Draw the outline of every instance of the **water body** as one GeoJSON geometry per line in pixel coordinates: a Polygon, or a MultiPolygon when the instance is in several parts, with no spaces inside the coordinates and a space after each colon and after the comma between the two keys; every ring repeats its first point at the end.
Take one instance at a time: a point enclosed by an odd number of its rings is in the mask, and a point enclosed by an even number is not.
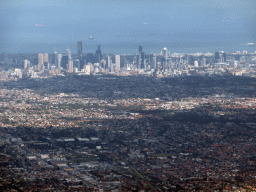
{"type": "MultiPolygon", "coordinates": [[[[138,47],[143,45],[143,50],[146,54],[155,53],[160,53],[165,46],[171,53],[193,53],[200,52],[204,53],[208,52],[223,51],[230,53],[246,50],[251,53],[256,51],[256,46],[246,46],[247,43],[253,42],[253,39],[245,37],[241,34],[233,34],[232,36],[223,34],[198,34],[191,34],[187,35],[183,34],[175,34],[165,35],[149,34],[143,37],[137,36],[121,38],[114,38],[110,41],[102,39],[98,39],[90,40],[88,39],[82,40],[83,46],[83,53],[95,53],[96,49],[99,44],[101,45],[101,49],[103,54],[109,53],[110,54],[134,54],[138,53],[138,47]]],[[[75,40],[74,42],[38,43],[29,43],[8,44],[2,45],[2,50],[5,49],[7,53],[53,53],[56,47],[57,53],[66,53],[67,48],[69,48],[73,54],[77,52],[77,45],[75,40]]]]}

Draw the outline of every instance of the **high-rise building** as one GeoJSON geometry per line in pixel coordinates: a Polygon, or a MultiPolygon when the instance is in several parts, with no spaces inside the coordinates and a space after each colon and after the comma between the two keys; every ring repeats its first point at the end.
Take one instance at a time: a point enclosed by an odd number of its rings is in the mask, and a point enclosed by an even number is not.
{"type": "Polygon", "coordinates": [[[116,69],[119,70],[120,70],[120,55],[115,55],[115,59],[116,69]]]}
{"type": "Polygon", "coordinates": [[[140,69],[141,69],[141,54],[138,54],[137,57],[137,68],[140,69]]]}
{"type": "Polygon", "coordinates": [[[66,67],[68,63],[69,59],[68,60],[68,56],[62,56],[61,61],[61,66],[63,69],[67,69],[67,67],[66,67]]]}
{"type": "Polygon", "coordinates": [[[201,66],[204,67],[206,66],[206,58],[202,58],[201,66]]]}
{"type": "Polygon", "coordinates": [[[72,73],[73,71],[73,60],[69,60],[68,63],[68,72],[72,73]]]}
{"type": "Polygon", "coordinates": [[[164,47],[162,51],[162,53],[165,59],[166,62],[168,57],[168,52],[166,47],[164,47]]]}
{"type": "Polygon", "coordinates": [[[71,52],[68,48],[67,50],[67,53],[66,53],[68,57],[69,60],[73,59],[71,57],[71,52]]]}
{"type": "Polygon", "coordinates": [[[43,56],[43,54],[38,54],[38,65],[43,65],[44,61],[43,56]]]}
{"type": "Polygon", "coordinates": [[[58,64],[58,54],[55,50],[54,57],[54,64],[57,68],[58,64]]]}
{"type": "Polygon", "coordinates": [[[24,69],[26,69],[27,68],[29,64],[29,60],[25,59],[27,60],[24,60],[24,69]]]}
{"type": "Polygon", "coordinates": [[[153,56],[153,69],[156,70],[156,66],[157,64],[156,60],[156,56],[153,56]]]}
{"type": "Polygon", "coordinates": [[[95,61],[96,63],[100,63],[101,58],[102,60],[101,48],[100,50],[100,45],[98,45],[98,50],[97,48],[96,53],[95,58],[96,56],[95,61]]]}
{"type": "Polygon", "coordinates": [[[73,67],[78,69],[78,71],[81,71],[80,67],[80,63],[79,59],[75,59],[73,63],[73,67]]]}
{"type": "Polygon", "coordinates": [[[48,53],[44,53],[43,59],[44,57],[44,62],[49,62],[48,53]]]}
{"type": "Polygon", "coordinates": [[[219,52],[215,52],[215,60],[219,60],[220,59],[220,55],[219,52]]]}
{"type": "Polygon", "coordinates": [[[225,62],[227,62],[227,53],[224,52],[222,55],[224,63],[225,62]]]}
{"type": "Polygon", "coordinates": [[[141,63],[144,63],[144,52],[142,50],[142,46],[139,46],[139,54],[141,59],[141,63]]]}
{"type": "Polygon", "coordinates": [[[82,59],[83,54],[82,51],[82,43],[83,42],[79,41],[77,43],[77,57],[80,59],[82,59]]]}
{"type": "Polygon", "coordinates": [[[62,54],[57,54],[57,68],[60,68],[61,66],[61,64],[62,54]]]}
{"type": "Polygon", "coordinates": [[[88,53],[86,58],[86,62],[89,63],[90,62],[91,63],[95,63],[95,58],[93,53],[88,53]]]}
{"type": "Polygon", "coordinates": [[[105,69],[108,68],[110,68],[110,56],[108,54],[107,57],[105,69]]]}

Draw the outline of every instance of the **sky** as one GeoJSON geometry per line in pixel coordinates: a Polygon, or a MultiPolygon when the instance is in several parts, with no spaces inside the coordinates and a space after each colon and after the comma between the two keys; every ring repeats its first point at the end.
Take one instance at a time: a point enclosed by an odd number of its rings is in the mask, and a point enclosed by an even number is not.
{"type": "Polygon", "coordinates": [[[56,46],[59,52],[63,52],[70,46],[71,51],[76,51],[76,41],[83,41],[84,52],[91,52],[96,49],[96,43],[106,47],[105,52],[119,50],[131,52],[140,44],[148,51],[154,51],[154,47],[163,47],[168,45],[168,49],[175,50],[182,50],[182,47],[190,47],[192,52],[194,47],[221,46],[227,45],[231,47],[250,42],[256,42],[255,12],[256,8],[256,0],[184,0],[180,1],[174,0],[53,0],[0,0],[0,50],[11,53],[20,52],[39,52],[52,51],[56,46]],[[96,39],[87,39],[91,37],[96,39]]]}

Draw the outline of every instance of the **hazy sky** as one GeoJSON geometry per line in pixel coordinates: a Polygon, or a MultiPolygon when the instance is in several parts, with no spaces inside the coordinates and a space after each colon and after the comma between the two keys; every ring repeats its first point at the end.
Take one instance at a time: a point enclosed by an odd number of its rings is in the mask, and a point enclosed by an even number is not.
{"type": "Polygon", "coordinates": [[[4,50],[8,52],[16,51],[22,44],[24,49],[30,44],[43,44],[74,43],[79,40],[85,42],[90,41],[88,37],[93,36],[100,43],[152,42],[152,43],[168,41],[189,41],[187,42],[200,41],[203,39],[209,39],[221,38],[225,40],[229,37],[233,39],[245,38],[248,42],[256,41],[255,15],[256,5],[255,0],[179,0],[181,1],[173,0],[22,0],[0,0],[0,51],[4,50]],[[35,26],[35,24],[44,26],[35,26]]]}

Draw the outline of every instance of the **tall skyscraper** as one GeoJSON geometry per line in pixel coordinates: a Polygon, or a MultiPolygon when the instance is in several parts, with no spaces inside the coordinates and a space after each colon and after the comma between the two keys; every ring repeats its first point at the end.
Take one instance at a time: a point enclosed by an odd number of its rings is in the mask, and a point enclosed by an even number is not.
{"type": "Polygon", "coordinates": [[[224,63],[225,62],[227,61],[227,53],[224,52],[222,55],[224,63]]]}
{"type": "Polygon", "coordinates": [[[156,70],[156,64],[157,64],[156,60],[156,56],[153,56],[153,69],[156,70]]]}
{"type": "Polygon", "coordinates": [[[57,68],[58,64],[58,54],[55,50],[54,59],[54,64],[57,68]]]}
{"type": "Polygon", "coordinates": [[[44,57],[42,58],[44,58],[44,62],[49,62],[48,53],[44,53],[44,57]]]}
{"type": "Polygon", "coordinates": [[[119,70],[120,70],[120,55],[115,55],[115,59],[116,69],[119,70]]]}
{"type": "Polygon", "coordinates": [[[165,61],[167,61],[168,55],[167,48],[165,46],[162,51],[162,53],[165,59],[165,61]]]}
{"type": "Polygon", "coordinates": [[[71,52],[68,48],[67,50],[67,53],[66,53],[68,57],[69,60],[73,59],[71,57],[71,52]]]}
{"type": "Polygon", "coordinates": [[[82,51],[82,43],[83,42],[79,41],[77,43],[77,57],[80,59],[82,59],[83,54],[82,51]]]}
{"type": "Polygon", "coordinates": [[[205,67],[206,63],[206,58],[202,58],[201,66],[204,67],[205,67]]]}
{"type": "Polygon", "coordinates": [[[96,56],[95,54],[96,60],[95,62],[97,63],[100,63],[101,58],[102,60],[101,48],[100,50],[100,45],[98,45],[98,49],[96,51],[96,56]]]}
{"type": "Polygon", "coordinates": [[[110,57],[111,56],[107,55],[107,59],[105,68],[110,68],[110,57]]]}
{"type": "Polygon", "coordinates": [[[137,57],[137,68],[140,69],[141,69],[141,54],[138,54],[137,57]]]}
{"type": "Polygon", "coordinates": [[[144,63],[144,52],[142,50],[142,46],[139,46],[139,54],[141,59],[141,63],[144,63]]]}
{"type": "Polygon", "coordinates": [[[43,65],[44,61],[43,56],[43,54],[38,54],[38,65],[43,65]]]}
{"type": "Polygon", "coordinates": [[[63,69],[67,69],[67,67],[66,67],[68,63],[69,59],[68,60],[68,56],[62,56],[61,61],[61,66],[63,69]]]}
{"type": "Polygon", "coordinates": [[[216,60],[220,59],[220,55],[219,52],[215,52],[215,60],[216,60]]]}
{"type": "Polygon", "coordinates": [[[69,60],[68,63],[68,70],[71,74],[73,71],[73,60],[69,60]]]}
{"type": "Polygon", "coordinates": [[[62,54],[57,54],[57,67],[60,68],[61,66],[61,64],[62,54]]]}

